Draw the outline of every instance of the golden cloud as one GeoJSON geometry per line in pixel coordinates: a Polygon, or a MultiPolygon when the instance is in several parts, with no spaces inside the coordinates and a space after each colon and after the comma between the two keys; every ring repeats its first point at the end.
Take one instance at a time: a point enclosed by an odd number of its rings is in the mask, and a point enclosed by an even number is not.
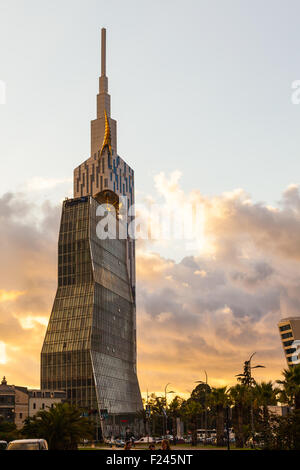
{"type": "MultiPolygon", "coordinates": [[[[256,379],[278,379],[285,363],[276,323],[282,316],[297,315],[300,308],[300,200],[298,186],[292,185],[285,191],[277,209],[253,201],[242,189],[210,198],[195,190],[185,195],[179,185],[179,173],[175,172],[170,179],[161,174],[156,179],[157,194],[165,203],[176,204],[183,200],[203,204],[205,216],[204,232],[205,243],[200,250],[187,254],[181,246],[182,259],[178,259],[177,245],[174,241],[174,259],[162,254],[173,242],[137,242],[137,315],[138,337],[138,369],[142,390],[161,391],[167,382],[172,382],[172,389],[183,394],[194,387],[196,381],[204,378],[204,369],[208,372],[209,382],[214,385],[235,383],[235,375],[241,371],[243,363],[253,351],[257,352],[257,361],[267,367],[256,372],[256,379]]],[[[0,198],[0,220],[2,229],[0,236],[0,342],[5,345],[6,363],[1,365],[1,373],[8,376],[9,382],[29,386],[39,386],[39,362],[46,321],[50,314],[56,286],[57,239],[60,209],[49,204],[41,208],[42,214],[37,224],[30,220],[30,207],[20,195],[9,194],[0,198]]]]}

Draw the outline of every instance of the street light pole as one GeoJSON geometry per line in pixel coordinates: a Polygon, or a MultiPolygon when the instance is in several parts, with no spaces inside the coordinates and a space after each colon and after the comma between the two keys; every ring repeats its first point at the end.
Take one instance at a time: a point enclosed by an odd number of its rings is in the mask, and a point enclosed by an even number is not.
{"type": "MultiPolygon", "coordinates": [[[[253,442],[255,437],[254,422],[254,418],[253,401],[251,396],[251,404],[250,408],[251,418],[251,431],[253,440],[253,442]]],[[[249,366],[249,371],[250,387],[252,383],[251,365],[251,362],[252,358],[255,353],[254,353],[250,356],[248,364],[249,366]]]]}
{"type": "Polygon", "coordinates": [[[165,422],[164,427],[164,436],[166,436],[167,426],[168,422],[167,421],[167,393],[174,393],[176,392],[172,391],[167,392],[167,387],[172,383],[167,383],[164,390],[165,390],[165,417],[164,424],[165,422]]]}
{"type": "Polygon", "coordinates": [[[201,381],[197,381],[196,383],[200,383],[204,384],[205,383],[204,399],[205,415],[205,436],[204,443],[206,446],[207,442],[207,402],[206,397],[207,393],[208,381],[208,375],[206,371],[207,370],[204,370],[206,378],[205,382],[201,381]]]}
{"type": "Polygon", "coordinates": [[[147,405],[146,414],[147,430],[147,439],[149,445],[149,402],[148,387],[147,390],[147,405]]]}
{"type": "MultiPolygon", "coordinates": [[[[252,369],[261,368],[265,368],[265,366],[261,365],[251,366],[251,361],[256,352],[253,352],[248,361],[245,361],[244,366],[244,373],[242,374],[238,374],[237,376],[239,381],[243,384],[247,386],[248,386],[250,390],[253,384],[254,386],[256,383],[252,376],[252,372],[251,374],[252,369]]],[[[253,401],[251,396],[250,412],[251,430],[252,438],[254,442],[255,437],[254,418],[253,401]]]]}
{"type": "Polygon", "coordinates": [[[165,423],[164,436],[166,436],[167,430],[167,388],[169,384],[170,386],[170,383],[168,383],[167,385],[166,383],[165,390],[165,423]]]}
{"type": "Polygon", "coordinates": [[[229,405],[227,405],[226,408],[226,424],[227,440],[227,450],[230,450],[230,440],[229,423],[229,405]]]}
{"type": "Polygon", "coordinates": [[[207,402],[206,398],[207,392],[208,378],[207,373],[208,372],[204,371],[206,376],[206,380],[205,385],[206,383],[205,392],[205,446],[207,443],[207,402]]]}

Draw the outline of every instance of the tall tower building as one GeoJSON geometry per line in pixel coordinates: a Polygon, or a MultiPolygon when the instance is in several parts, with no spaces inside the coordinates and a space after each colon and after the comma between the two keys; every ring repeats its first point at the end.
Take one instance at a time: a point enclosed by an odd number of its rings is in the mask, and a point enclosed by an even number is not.
{"type": "MultiPolygon", "coordinates": [[[[112,205],[118,214],[121,196],[130,207],[134,202],[134,172],[117,153],[117,142],[116,121],[111,118],[110,101],[106,71],[106,30],[102,28],[101,55],[101,74],[97,99],[97,118],[91,122],[91,156],[74,170],[74,198],[65,200],[63,204],[58,245],[58,287],[41,354],[41,388],[66,390],[68,400],[78,405],[90,413],[108,413],[107,430],[113,423],[130,425],[135,412],[143,408],[136,370],[136,316],[135,293],[135,242],[128,235],[121,239],[99,239],[95,230],[99,219],[97,211],[99,204],[112,205]]],[[[121,223],[116,216],[117,224],[121,223]]]]}
{"type": "Polygon", "coordinates": [[[278,324],[279,331],[287,364],[290,366],[300,363],[300,317],[289,317],[281,320],[278,324]]]}

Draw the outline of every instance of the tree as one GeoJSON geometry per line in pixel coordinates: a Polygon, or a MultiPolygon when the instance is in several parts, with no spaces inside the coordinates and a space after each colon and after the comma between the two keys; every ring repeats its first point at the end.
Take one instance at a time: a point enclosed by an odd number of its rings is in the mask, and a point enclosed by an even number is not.
{"type": "Polygon", "coordinates": [[[191,398],[187,399],[182,405],[183,416],[184,416],[188,426],[190,429],[192,433],[192,445],[196,445],[197,443],[197,428],[198,416],[202,413],[203,409],[203,408],[200,402],[191,398]]]}
{"type": "Polygon", "coordinates": [[[256,385],[254,389],[254,401],[256,406],[260,411],[262,408],[262,436],[265,448],[269,448],[270,444],[270,415],[269,411],[268,406],[277,404],[277,396],[280,392],[279,388],[274,388],[272,382],[270,381],[268,382],[262,382],[256,385]]]}
{"type": "Polygon", "coordinates": [[[236,440],[236,446],[243,448],[246,440],[248,436],[250,427],[250,415],[249,410],[252,397],[250,396],[252,395],[251,390],[248,385],[238,384],[230,388],[230,397],[234,405],[233,412],[233,424],[236,440]]]}
{"type": "Polygon", "coordinates": [[[10,422],[5,421],[2,419],[0,419],[0,440],[10,441],[13,440],[18,439],[19,435],[19,432],[18,432],[15,424],[10,422]]]}
{"type": "Polygon", "coordinates": [[[276,382],[284,387],[281,394],[281,401],[287,403],[291,406],[294,406],[296,410],[300,410],[300,364],[297,364],[283,371],[284,380],[279,380],[276,382]]]}
{"type": "Polygon", "coordinates": [[[46,439],[50,450],[70,450],[77,449],[78,443],[85,438],[90,438],[93,436],[94,428],[91,422],[86,418],[81,416],[81,411],[75,406],[68,403],[58,403],[48,410],[43,410],[39,412],[34,417],[26,419],[21,432],[27,438],[42,438],[46,439]]]}
{"type": "Polygon", "coordinates": [[[181,417],[182,413],[182,406],[185,400],[181,397],[177,395],[176,395],[170,403],[168,407],[168,415],[171,417],[172,421],[172,425],[173,431],[172,429],[172,434],[175,435],[177,434],[176,425],[176,418],[177,418],[181,417]]]}
{"type": "Polygon", "coordinates": [[[191,394],[191,399],[200,403],[202,407],[205,407],[208,399],[208,397],[211,391],[210,385],[203,383],[198,384],[193,390],[191,394]]]}
{"type": "Polygon", "coordinates": [[[217,446],[224,446],[224,421],[225,409],[229,402],[229,397],[227,391],[227,386],[224,387],[212,388],[209,398],[209,403],[212,409],[216,415],[216,422],[217,446]]]}
{"type": "Polygon", "coordinates": [[[168,411],[169,415],[175,417],[175,418],[180,416],[181,412],[181,407],[185,400],[181,397],[177,395],[176,395],[170,403],[168,407],[168,411]]]}
{"type": "Polygon", "coordinates": [[[149,396],[148,403],[151,408],[151,416],[149,421],[152,429],[152,433],[150,433],[154,436],[161,435],[163,434],[163,428],[164,412],[163,412],[165,405],[165,398],[163,397],[157,397],[155,393],[153,393],[149,396]]]}

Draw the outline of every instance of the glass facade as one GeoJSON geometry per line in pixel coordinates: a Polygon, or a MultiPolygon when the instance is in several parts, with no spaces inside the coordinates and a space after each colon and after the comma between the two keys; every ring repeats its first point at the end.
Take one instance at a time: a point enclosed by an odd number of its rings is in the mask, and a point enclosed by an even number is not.
{"type": "MultiPolygon", "coordinates": [[[[96,210],[100,203],[109,199],[108,203],[119,206],[121,196],[126,197],[128,209],[134,202],[134,172],[117,153],[117,138],[116,121],[110,117],[110,96],[108,92],[108,80],[105,74],[106,48],[106,32],[103,27],[102,32],[100,89],[97,98],[97,118],[91,122],[91,155],[74,170],[74,199],[66,199],[63,204],[58,247],[58,287],[41,354],[41,389],[65,390],[68,400],[87,410],[89,414],[107,416],[105,423],[107,431],[131,426],[135,412],[143,408],[136,372],[136,322],[135,299],[135,243],[133,239],[99,239],[96,234],[97,221],[96,210]]],[[[117,218],[117,224],[123,222],[117,218]]]]}
{"type": "Polygon", "coordinates": [[[96,233],[98,201],[89,196],[64,201],[60,229],[58,248],[58,287],[41,354],[41,389],[66,390],[67,399],[90,412],[107,409],[110,419],[116,422],[118,415],[133,414],[143,407],[136,372],[136,343],[135,304],[127,268],[128,240],[99,240],[96,233]]]}

